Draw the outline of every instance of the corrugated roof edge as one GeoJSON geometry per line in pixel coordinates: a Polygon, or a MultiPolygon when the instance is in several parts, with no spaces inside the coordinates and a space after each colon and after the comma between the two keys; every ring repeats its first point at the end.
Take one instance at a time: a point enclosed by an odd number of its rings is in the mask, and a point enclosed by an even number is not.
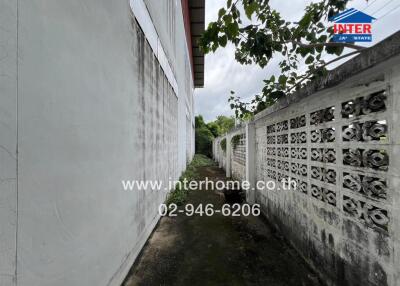
{"type": "Polygon", "coordinates": [[[205,0],[189,0],[190,19],[191,33],[191,37],[193,64],[194,87],[204,87],[204,54],[200,50],[197,41],[199,39],[205,28],[205,0]]]}

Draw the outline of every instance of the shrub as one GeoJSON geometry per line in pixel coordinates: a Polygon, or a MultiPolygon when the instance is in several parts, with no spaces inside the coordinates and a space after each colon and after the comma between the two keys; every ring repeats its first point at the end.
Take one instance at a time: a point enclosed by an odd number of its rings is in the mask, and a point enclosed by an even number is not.
{"type": "Polygon", "coordinates": [[[225,153],[226,151],[226,138],[225,138],[223,139],[222,139],[220,143],[221,148],[225,153]]]}

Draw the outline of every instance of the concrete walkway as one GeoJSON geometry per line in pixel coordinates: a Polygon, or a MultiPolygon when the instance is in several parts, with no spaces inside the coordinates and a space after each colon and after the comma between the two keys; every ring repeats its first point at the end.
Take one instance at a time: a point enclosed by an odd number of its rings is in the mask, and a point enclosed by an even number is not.
{"type": "MultiPolygon", "coordinates": [[[[159,223],[125,281],[124,286],[143,285],[149,286],[156,285],[242,285],[291,286],[320,285],[316,276],[305,264],[295,251],[284,242],[261,217],[225,217],[219,213],[210,217],[194,215],[190,217],[180,213],[177,217],[163,217],[159,223]]],[[[224,203],[224,198],[213,191],[203,191],[199,190],[190,192],[187,203],[195,205],[213,203],[215,209],[220,209],[224,203]]],[[[206,166],[199,170],[202,175],[214,179],[225,178],[222,170],[215,166],[206,166]]]]}

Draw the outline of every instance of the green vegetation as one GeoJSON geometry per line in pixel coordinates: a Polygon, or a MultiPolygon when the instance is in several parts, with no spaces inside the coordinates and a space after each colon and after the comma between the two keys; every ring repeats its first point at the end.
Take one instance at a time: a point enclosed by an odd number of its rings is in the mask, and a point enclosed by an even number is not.
{"type": "Polygon", "coordinates": [[[202,154],[207,156],[210,157],[212,156],[212,142],[215,136],[210,130],[207,125],[204,121],[201,115],[195,117],[195,146],[196,150],[195,150],[197,154],[202,154]]]}
{"type": "Polygon", "coordinates": [[[203,154],[209,157],[213,156],[212,155],[212,142],[214,138],[226,133],[235,126],[235,119],[232,117],[222,116],[218,116],[216,120],[209,123],[205,123],[203,117],[200,115],[195,117],[195,138],[196,154],[203,154]]]}
{"type": "Polygon", "coordinates": [[[216,137],[224,134],[231,130],[235,125],[235,121],[234,117],[229,117],[221,115],[217,117],[216,120],[207,124],[207,125],[211,131],[212,129],[217,131],[216,136],[215,134],[216,137]]]}
{"type": "Polygon", "coordinates": [[[279,12],[270,6],[269,0],[226,0],[227,4],[218,11],[218,20],[210,23],[200,40],[200,46],[205,53],[214,52],[221,47],[225,47],[229,41],[236,47],[235,59],[243,65],[256,64],[262,68],[266,67],[272,58],[279,58],[280,73],[272,76],[264,80],[264,86],[261,92],[255,95],[251,102],[242,102],[232,90],[229,100],[230,106],[235,112],[237,118],[244,118],[260,111],[273,104],[280,98],[301,88],[309,81],[327,75],[327,66],[341,59],[360,53],[365,48],[351,43],[339,43],[332,40],[334,33],[332,25],[326,25],[328,18],[346,9],[348,0],[321,0],[311,2],[305,9],[304,13],[297,22],[292,22],[283,18],[279,12]],[[336,55],[338,57],[326,62],[323,57],[328,54],[336,55]],[[342,55],[345,47],[354,50],[346,54],[342,55]],[[305,67],[305,72],[300,72],[303,66],[305,67]],[[245,16],[241,15],[240,11],[244,11],[245,16]]]}
{"type": "Polygon", "coordinates": [[[233,150],[234,148],[235,150],[240,141],[241,137],[241,136],[239,133],[238,135],[234,135],[231,140],[233,150]]]}
{"type": "Polygon", "coordinates": [[[223,138],[220,143],[221,148],[225,153],[226,151],[227,146],[226,142],[226,138],[223,138]]]}
{"type": "Polygon", "coordinates": [[[188,182],[201,179],[201,175],[199,172],[199,168],[216,165],[214,164],[216,163],[206,156],[201,154],[195,154],[193,159],[179,179],[180,183],[177,184],[175,188],[169,195],[165,204],[169,205],[173,203],[178,205],[182,205],[185,201],[189,191],[184,189],[184,186],[182,182],[186,179],[188,182]]]}

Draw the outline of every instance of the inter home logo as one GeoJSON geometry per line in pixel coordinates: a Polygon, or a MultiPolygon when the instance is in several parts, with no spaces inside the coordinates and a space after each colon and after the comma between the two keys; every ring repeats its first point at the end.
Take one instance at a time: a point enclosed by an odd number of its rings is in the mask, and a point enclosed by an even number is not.
{"type": "Polygon", "coordinates": [[[371,22],[377,19],[373,17],[353,8],[351,8],[332,17],[328,20],[334,22],[334,35],[332,40],[335,42],[372,42],[372,27],[371,22]]]}

